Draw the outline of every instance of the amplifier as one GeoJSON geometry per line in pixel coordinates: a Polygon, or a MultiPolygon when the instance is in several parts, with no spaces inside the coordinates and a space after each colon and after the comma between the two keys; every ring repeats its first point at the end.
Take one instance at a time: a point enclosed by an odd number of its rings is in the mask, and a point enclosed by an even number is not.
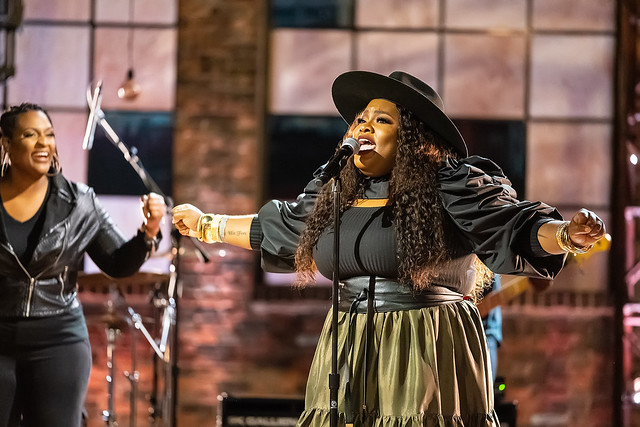
{"type": "Polygon", "coordinates": [[[501,427],[516,427],[517,417],[517,401],[500,401],[495,404],[495,410],[501,425],[501,427]]]}
{"type": "Polygon", "coordinates": [[[239,427],[243,426],[258,427],[280,427],[295,426],[300,415],[304,409],[304,399],[287,398],[234,397],[222,392],[218,397],[219,404],[218,408],[217,423],[217,427],[239,427]]]}
{"type": "MultiPolygon", "coordinates": [[[[218,397],[219,402],[217,420],[217,427],[291,427],[295,426],[300,415],[304,409],[304,399],[285,398],[234,397],[222,392],[218,397]]],[[[515,402],[498,401],[495,407],[499,420],[504,427],[516,427],[517,411],[517,406],[515,402]]]]}

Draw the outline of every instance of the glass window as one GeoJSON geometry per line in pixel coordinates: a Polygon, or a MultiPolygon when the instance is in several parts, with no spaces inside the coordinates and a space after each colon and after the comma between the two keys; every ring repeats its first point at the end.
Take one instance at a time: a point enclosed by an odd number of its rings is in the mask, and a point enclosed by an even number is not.
{"type": "MultiPolygon", "coordinates": [[[[172,164],[173,118],[172,113],[162,112],[137,112],[105,111],[106,120],[132,154],[138,156],[142,165],[151,179],[157,184],[165,195],[170,195],[172,187],[172,164]]],[[[97,194],[124,195],[142,195],[150,191],[143,183],[139,175],[125,158],[124,153],[109,140],[104,131],[99,126],[96,130],[93,146],[89,154],[88,177],[88,184],[94,188],[97,194]]]]}
{"type": "Polygon", "coordinates": [[[469,155],[477,155],[488,158],[498,165],[510,180],[520,199],[525,199],[526,155],[526,129],[524,121],[494,120],[454,120],[468,146],[469,155]]]}
{"type": "Polygon", "coordinates": [[[272,0],[270,9],[271,27],[304,28],[346,28],[352,26],[353,16],[353,0],[272,0]]]}
{"type": "Polygon", "coordinates": [[[271,116],[268,120],[268,139],[267,182],[264,195],[268,199],[292,200],[301,193],[305,186],[311,179],[315,170],[329,159],[342,139],[347,127],[346,123],[339,117],[315,116],[271,116]]]}

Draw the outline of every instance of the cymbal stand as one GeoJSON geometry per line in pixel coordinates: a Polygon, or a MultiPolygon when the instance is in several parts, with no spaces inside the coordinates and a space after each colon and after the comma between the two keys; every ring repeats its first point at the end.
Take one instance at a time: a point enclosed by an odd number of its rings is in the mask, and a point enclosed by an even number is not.
{"type": "MultiPolygon", "coordinates": [[[[166,346],[166,342],[161,341],[162,348],[158,346],[155,339],[151,335],[143,324],[141,316],[137,313],[136,313],[132,307],[128,307],[128,311],[135,328],[141,332],[148,342],[160,360],[168,362],[170,354],[166,346]]],[[[165,413],[157,407],[157,401],[156,397],[157,387],[156,359],[154,356],[154,362],[153,393],[150,399],[150,402],[152,406],[149,411],[152,423],[155,423],[155,418],[162,416],[164,420],[167,413],[165,413]]],[[[163,407],[169,406],[164,401],[163,403],[163,407]]],[[[170,310],[165,310],[164,318],[166,318],[166,313],[170,310]]],[[[170,322],[167,322],[167,329],[169,326],[170,322]]],[[[165,398],[170,399],[170,394],[165,398]]],[[[132,393],[133,391],[133,384],[132,382],[132,393]]],[[[132,412],[135,410],[132,406],[132,412]]],[[[135,427],[133,423],[131,427],[135,427]]]]}
{"type": "Polygon", "coordinates": [[[164,359],[165,363],[170,361],[170,354],[167,350],[167,346],[170,328],[175,325],[176,315],[176,301],[173,297],[176,287],[176,276],[174,267],[173,265],[169,266],[171,271],[168,289],[167,298],[161,298],[159,306],[164,308],[162,320],[162,329],[159,347],[161,352],[165,355],[164,359]]]}
{"type": "Polygon", "coordinates": [[[107,377],[108,389],[108,409],[102,411],[103,419],[108,427],[117,427],[118,425],[116,418],[114,407],[114,381],[115,361],[114,356],[115,340],[120,331],[116,327],[109,326],[106,331],[107,335],[107,363],[108,373],[107,377]]]}
{"type": "MultiPolygon", "coordinates": [[[[172,427],[176,425],[176,418],[175,401],[177,382],[177,350],[174,345],[177,343],[177,302],[178,292],[177,271],[175,261],[175,256],[176,249],[174,244],[173,255],[173,261],[170,267],[170,271],[166,297],[156,292],[153,299],[155,307],[162,310],[161,331],[158,346],[163,355],[160,359],[164,362],[163,369],[164,370],[163,379],[164,392],[162,401],[160,405],[162,409],[161,413],[164,427],[172,427]]],[[[154,389],[157,393],[158,367],[157,362],[154,365],[154,389]]],[[[152,401],[157,403],[155,394],[152,401]]]]}
{"type": "Polygon", "coordinates": [[[131,333],[131,358],[132,368],[131,372],[125,371],[124,376],[128,379],[131,386],[130,403],[130,420],[129,427],[136,427],[136,415],[137,410],[136,405],[136,400],[138,388],[139,377],[139,373],[137,370],[137,356],[136,347],[137,337],[135,333],[131,333]]]}
{"type": "Polygon", "coordinates": [[[163,352],[160,351],[160,349],[153,338],[148,331],[144,325],[141,316],[135,312],[133,308],[129,306],[128,311],[136,329],[140,330],[151,346],[154,351],[161,359],[164,358],[163,352]]]}
{"type": "MultiPolygon", "coordinates": [[[[150,407],[149,410],[149,420],[152,426],[157,422],[155,421],[162,418],[162,412],[161,408],[158,404],[158,384],[159,380],[158,363],[159,358],[153,356],[152,365],[152,389],[149,398],[150,407]]],[[[164,297],[161,294],[161,287],[158,283],[156,285],[151,298],[151,302],[155,308],[161,307],[158,301],[165,301],[164,297]]],[[[160,322],[160,315],[158,310],[154,310],[154,335],[157,335],[158,331],[158,325],[160,322]]]]}

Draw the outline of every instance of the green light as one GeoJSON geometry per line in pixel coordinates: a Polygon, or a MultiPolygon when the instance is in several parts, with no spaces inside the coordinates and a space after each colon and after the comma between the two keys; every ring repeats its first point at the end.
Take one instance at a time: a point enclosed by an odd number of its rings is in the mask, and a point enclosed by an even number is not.
{"type": "Polygon", "coordinates": [[[504,384],[500,384],[498,388],[500,392],[501,391],[504,391],[506,389],[506,385],[504,384]]]}

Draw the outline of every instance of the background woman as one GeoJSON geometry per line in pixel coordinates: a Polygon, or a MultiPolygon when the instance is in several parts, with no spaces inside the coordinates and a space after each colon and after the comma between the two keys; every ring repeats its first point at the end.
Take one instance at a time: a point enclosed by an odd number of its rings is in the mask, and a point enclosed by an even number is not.
{"type": "Polygon", "coordinates": [[[103,271],[114,278],[134,274],[158,245],[160,223],[167,210],[163,198],[153,193],[142,197],[143,225],[136,235],[127,242],[98,201],[93,190],[85,185],[70,182],[62,175],[57,153],[54,130],[48,113],[38,105],[25,103],[10,108],[0,116],[1,143],[0,212],[0,387],[0,426],[79,426],[91,367],[91,355],[87,329],[81,305],[78,299],[76,278],[86,252],[103,271]]]}
{"type": "MultiPolygon", "coordinates": [[[[500,424],[493,408],[492,373],[481,319],[473,302],[495,273],[553,277],[561,270],[567,252],[586,252],[605,232],[603,222],[592,212],[582,209],[566,222],[555,209],[540,202],[519,201],[499,166],[481,157],[468,157],[465,142],[443,110],[442,100],[432,88],[409,74],[397,71],[388,76],[355,70],[338,76],[331,89],[337,109],[350,127],[346,135],[359,141],[359,150],[340,173],[342,183],[339,273],[340,313],[338,330],[340,386],[339,407],[341,422],[362,425],[492,426],[500,424]]],[[[181,233],[209,242],[223,242],[261,251],[263,267],[271,271],[297,271],[300,287],[312,281],[316,270],[331,279],[333,270],[333,198],[330,187],[313,180],[294,203],[273,201],[263,206],[257,215],[242,216],[206,215],[190,204],[175,206],[172,220],[181,233]]],[[[331,315],[327,317],[311,368],[300,426],[329,425],[329,376],[331,364],[331,315]]]]}

